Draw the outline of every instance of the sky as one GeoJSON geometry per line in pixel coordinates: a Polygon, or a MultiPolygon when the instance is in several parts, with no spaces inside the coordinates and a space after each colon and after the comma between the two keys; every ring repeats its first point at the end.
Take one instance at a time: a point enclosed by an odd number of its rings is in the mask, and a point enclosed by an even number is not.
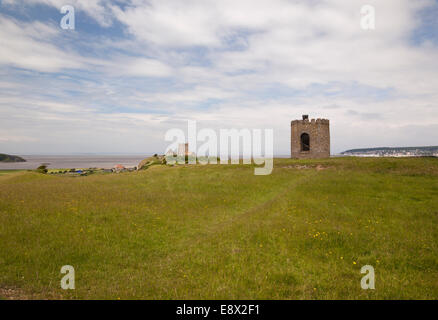
{"type": "Polygon", "coordinates": [[[419,146],[438,145],[438,1],[434,0],[296,0],[180,0],[0,0],[0,153],[20,154],[137,153],[162,153],[169,144],[164,138],[166,131],[173,128],[187,128],[187,120],[196,120],[198,128],[227,129],[274,129],[274,154],[290,155],[290,122],[306,113],[311,118],[326,118],[330,120],[332,155],[353,148],[392,146],[419,146]],[[75,30],[61,29],[61,7],[68,4],[75,8],[75,30]],[[361,27],[361,7],[368,4],[375,8],[375,28],[367,31],[361,27]]]}

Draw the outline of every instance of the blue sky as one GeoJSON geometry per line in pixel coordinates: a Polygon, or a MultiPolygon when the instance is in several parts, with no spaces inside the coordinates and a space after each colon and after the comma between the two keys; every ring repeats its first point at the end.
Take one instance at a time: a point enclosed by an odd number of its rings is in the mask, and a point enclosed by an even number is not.
{"type": "Polygon", "coordinates": [[[20,154],[117,153],[163,153],[168,143],[164,141],[164,133],[171,128],[185,128],[187,120],[197,120],[199,128],[274,128],[275,154],[289,154],[290,121],[308,113],[311,118],[327,118],[331,120],[332,153],[358,147],[438,145],[438,18],[438,1],[424,0],[415,1],[401,0],[370,1],[340,0],[326,1],[248,0],[198,1],[86,0],[1,0],[0,5],[0,36],[3,42],[0,57],[0,152],[20,154]],[[360,9],[365,4],[374,5],[376,12],[376,27],[373,31],[360,29],[360,9]],[[75,7],[75,30],[62,30],[60,8],[67,3],[75,7]]]}

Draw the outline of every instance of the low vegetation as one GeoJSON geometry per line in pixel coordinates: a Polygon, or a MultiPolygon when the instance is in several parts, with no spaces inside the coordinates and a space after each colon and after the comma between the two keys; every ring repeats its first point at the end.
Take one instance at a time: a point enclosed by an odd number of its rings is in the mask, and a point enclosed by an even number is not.
{"type": "Polygon", "coordinates": [[[95,174],[78,179],[64,175],[49,175],[25,171],[0,174],[0,294],[5,298],[120,299],[375,299],[438,299],[438,158],[335,158],[324,160],[302,160],[276,159],[272,175],[255,176],[251,165],[212,165],[150,166],[148,170],[111,175],[95,174]],[[76,290],[62,290],[60,286],[62,265],[73,265],[76,275],[76,290]],[[360,285],[362,265],[373,265],[376,275],[375,290],[363,290],[360,285]]]}
{"type": "Polygon", "coordinates": [[[137,167],[138,170],[144,170],[154,165],[162,165],[166,164],[166,160],[164,155],[159,155],[155,154],[154,156],[146,158],[139,163],[137,167]]]}

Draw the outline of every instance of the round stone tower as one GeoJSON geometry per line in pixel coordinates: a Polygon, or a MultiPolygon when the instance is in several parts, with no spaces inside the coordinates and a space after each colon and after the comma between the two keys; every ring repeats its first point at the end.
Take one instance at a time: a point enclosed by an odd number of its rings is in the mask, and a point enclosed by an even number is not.
{"type": "Polygon", "coordinates": [[[291,123],[291,158],[326,158],[330,157],[330,139],[329,120],[325,119],[311,119],[309,122],[308,115],[303,115],[303,120],[293,120],[291,123]]]}

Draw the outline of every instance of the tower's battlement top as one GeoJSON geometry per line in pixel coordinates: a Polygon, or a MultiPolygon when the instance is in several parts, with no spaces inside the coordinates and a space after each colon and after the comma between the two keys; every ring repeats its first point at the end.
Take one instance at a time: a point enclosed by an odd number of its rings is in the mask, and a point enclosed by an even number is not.
{"type": "Polygon", "coordinates": [[[320,118],[314,119],[309,120],[308,115],[303,115],[303,119],[301,120],[295,120],[291,121],[291,125],[296,124],[302,124],[306,125],[313,124],[329,124],[329,120],[320,118]]]}

